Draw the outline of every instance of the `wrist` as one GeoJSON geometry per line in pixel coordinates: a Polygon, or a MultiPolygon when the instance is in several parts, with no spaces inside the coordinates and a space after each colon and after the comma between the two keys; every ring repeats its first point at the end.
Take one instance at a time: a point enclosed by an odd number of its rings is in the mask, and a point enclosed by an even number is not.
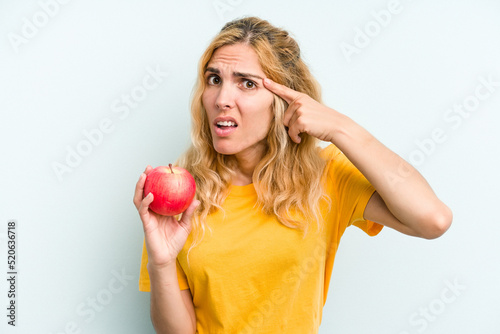
{"type": "Polygon", "coordinates": [[[154,264],[150,262],[148,262],[147,266],[147,270],[149,274],[150,278],[152,276],[168,276],[169,274],[176,273],[176,259],[173,260],[164,264],[154,264]]]}
{"type": "Polygon", "coordinates": [[[330,142],[336,145],[344,137],[349,134],[349,121],[353,122],[349,117],[333,109],[332,118],[332,123],[329,139],[330,142]]]}

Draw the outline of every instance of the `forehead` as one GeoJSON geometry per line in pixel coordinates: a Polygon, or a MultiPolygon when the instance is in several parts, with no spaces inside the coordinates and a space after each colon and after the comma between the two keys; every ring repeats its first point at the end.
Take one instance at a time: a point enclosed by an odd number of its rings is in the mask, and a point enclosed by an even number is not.
{"type": "Polygon", "coordinates": [[[252,47],[246,44],[238,43],[240,44],[226,45],[216,50],[212,56],[212,57],[206,67],[215,67],[222,71],[226,67],[231,67],[231,69],[237,69],[241,71],[247,71],[252,70],[252,72],[258,72],[258,74],[263,74],[263,73],[257,54],[252,47]]]}

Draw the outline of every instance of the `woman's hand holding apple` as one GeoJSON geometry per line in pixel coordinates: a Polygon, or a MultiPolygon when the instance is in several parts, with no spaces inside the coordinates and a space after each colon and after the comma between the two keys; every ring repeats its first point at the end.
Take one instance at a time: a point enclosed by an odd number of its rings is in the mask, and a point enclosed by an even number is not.
{"type": "Polygon", "coordinates": [[[166,216],[158,214],[149,209],[149,205],[153,202],[154,197],[152,193],[144,197],[144,187],[147,176],[154,168],[148,166],[137,182],[133,201],[138,211],[143,224],[146,246],[148,252],[149,264],[160,267],[170,265],[175,261],[178,254],[184,245],[192,229],[191,221],[194,211],[200,202],[194,199],[189,206],[184,212],[180,220],[178,220],[173,216],[166,216]]]}

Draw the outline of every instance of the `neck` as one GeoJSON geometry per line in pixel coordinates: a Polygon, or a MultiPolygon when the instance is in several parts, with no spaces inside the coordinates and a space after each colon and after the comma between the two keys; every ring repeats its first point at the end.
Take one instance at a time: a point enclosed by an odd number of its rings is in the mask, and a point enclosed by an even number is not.
{"type": "Polygon", "coordinates": [[[253,182],[252,178],[255,168],[262,158],[264,154],[264,150],[257,151],[255,150],[248,153],[240,153],[235,155],[237,166],[235,170],[235,175],[232,180],[233,185],[244,186],[242,185],[247,185],[253,182]]]}

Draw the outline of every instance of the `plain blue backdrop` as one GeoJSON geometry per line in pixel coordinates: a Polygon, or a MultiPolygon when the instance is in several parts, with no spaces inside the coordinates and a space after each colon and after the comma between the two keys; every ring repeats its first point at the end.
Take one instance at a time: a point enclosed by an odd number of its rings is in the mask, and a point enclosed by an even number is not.
{"type": "MultiPolygon", "coordinates": [[[[159,166],[174,162],[190,141],[189,103],[200,54],[225,22],[240,16],[257,15],[289,30],[301,46],[304,57],[322,86],[324,103],[348,115],[422,172],[440,198],[455,212],[453,226],[443,237],[430,241],[409,237],[387,229],[372,239],[354,227],[345,233],[338,252],[320,333],[362,334],[367,333],[413,334],[418,333],[495,333],[500,330],[498,297],[500,293],[498,194],[499,135],[500,81],[500,3],[495,1],[290,1],[285,2],[232,0],[182,1],[78,1],[48,0],[15,2],[2,0],[0,4],[0,153],[0,258],[6,263],[7,221],[16,218],[18,225],[17,327],[11,327],[2,311],[1,333],[152,333],[148,293],[139,293],[137,284],[143,236],[140,220],[132,203],[133,189],[145,165],[159,166]]],[[[7,280],[0,279],[0,305],[7,305],[7,280]]]]}

